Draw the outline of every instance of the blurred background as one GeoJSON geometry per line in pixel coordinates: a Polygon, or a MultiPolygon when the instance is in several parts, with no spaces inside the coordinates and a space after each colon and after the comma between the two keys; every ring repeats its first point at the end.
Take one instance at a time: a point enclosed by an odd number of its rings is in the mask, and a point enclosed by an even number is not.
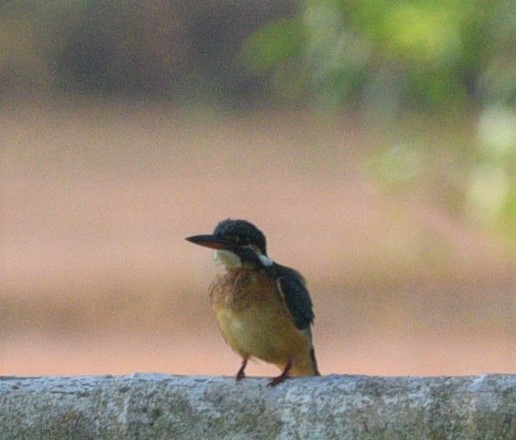
{"type": "MultiPolygon", "coordinates": [[[[342,0],[215,0],[211,1],[9,0],[0,3],[0,375],[90,374],[144,372],[235,375],[241,361],[224,343],[211,314],[207,291],[216,270],[210,251],[190,245],[183,237],[212,231],[217,222],[228,217],[249,219],[266,233],[271,258],[299,270],[306,276],[315,306],[315,344],[321,373],[388,375],[455,375],[516,372],[516,29],[516,13],[511,0],[386,1],[342,0]]],[[[250,375],[277,375],[276,368],[258,363],[247,368],[250,375]]]]}

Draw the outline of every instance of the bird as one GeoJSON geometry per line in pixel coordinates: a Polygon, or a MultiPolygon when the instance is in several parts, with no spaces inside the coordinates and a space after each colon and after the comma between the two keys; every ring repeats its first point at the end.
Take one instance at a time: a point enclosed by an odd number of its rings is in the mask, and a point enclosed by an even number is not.
{"type": "Polygon", "coordinates": [[[248,221],[229,218],[218,223],[212,234],[190,236],[185,239],[192,243],[213,249],[215,261],[221,268],[210,287],[209,294],[212,309],[221,332],[226,342],[243,360],[236,376],[237,382],[245,378],[245,370],[249,359],[258,359],[277,366],[281,370],[281,374],[271,379],[268,385],[273,386],[280,384],[289,377],[312,376],[320,376],[317,364],[312,337],[312,327],[314,318],[313,305],[303,276],[296,270],[276,263],[266,253],[266,237],[255,225],[248,221]]]}

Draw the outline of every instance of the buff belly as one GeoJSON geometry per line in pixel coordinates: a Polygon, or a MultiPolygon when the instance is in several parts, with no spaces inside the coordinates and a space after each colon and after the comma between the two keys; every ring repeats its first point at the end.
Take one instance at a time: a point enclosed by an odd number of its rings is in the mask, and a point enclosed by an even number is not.
{"type": "Polygon", "coordinates": [[[311,340],[307,334],[296,327],[280,295],[275,283],[254,273],[230,274],[220,278],[213,284],[211,293],[212,305],[219,327],[228,345],[244,359],[255,358],[277,365],[282,370],[289,360],[292,364],[291,374],[300,376],[313,374],[310,352],[312,345],[311,340]]]}

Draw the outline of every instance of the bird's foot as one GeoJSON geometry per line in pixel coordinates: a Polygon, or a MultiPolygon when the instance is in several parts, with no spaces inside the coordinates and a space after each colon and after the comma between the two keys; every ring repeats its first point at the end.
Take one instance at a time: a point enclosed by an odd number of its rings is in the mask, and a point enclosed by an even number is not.
{"type": "Polygon", "coordinates": [[[241,367],[238,371],[236,375],[236,381],[239,381],[245,378],[246,377],[245,373],[245,369],[247,364],[247,359],[244,359],[242,363],[241,367]]]}
{"type": "Polygon", "coordinates": [[[289,376],[287,375],[282,374],[278,376],[273,378],[268,382],[267,386],[273,387],[285,381],[289,376]]]}
{"type": "Polygon", "coordinates": [[[283,371],[279,376],[272,378],[272,379],[268,384],[268,386],[275,386],[285,381],[289,376],[289,372],[292,366],[292,365],[291,361],[288,361],[283,371]]]}

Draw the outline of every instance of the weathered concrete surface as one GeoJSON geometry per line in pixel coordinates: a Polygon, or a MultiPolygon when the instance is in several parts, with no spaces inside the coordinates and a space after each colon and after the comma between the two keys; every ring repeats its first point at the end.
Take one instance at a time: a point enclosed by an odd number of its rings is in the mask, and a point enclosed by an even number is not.
{"type": "Polygon", "coordinates": [[[137,374],[120,377],[0,377],[0,439],[233,439],[503,439],[516,440],[516,375],[486,375],[482,376],[422,378],[400,377],[330,376],[302,379],[292,379],[274,388],[266,386],[267,380],[250,378],[238,383],[231,378],[213,377],[187,377],[152,374],[137,374]]]}

